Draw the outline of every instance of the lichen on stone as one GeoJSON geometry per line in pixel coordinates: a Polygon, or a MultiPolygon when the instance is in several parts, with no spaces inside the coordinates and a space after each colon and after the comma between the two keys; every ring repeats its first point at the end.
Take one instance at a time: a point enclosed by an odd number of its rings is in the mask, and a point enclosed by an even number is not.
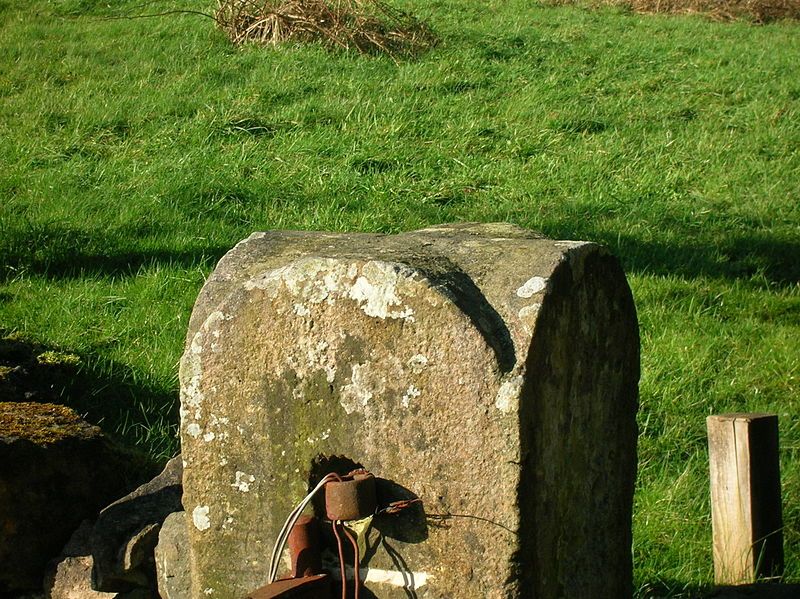
{"type": "Polygon", "coordinates": [[[535,276],[527,280],[516,292],[516,296],[527,299],[540,292],[546,289],[548,284],[548,280],[540,276],[535,276]]]}

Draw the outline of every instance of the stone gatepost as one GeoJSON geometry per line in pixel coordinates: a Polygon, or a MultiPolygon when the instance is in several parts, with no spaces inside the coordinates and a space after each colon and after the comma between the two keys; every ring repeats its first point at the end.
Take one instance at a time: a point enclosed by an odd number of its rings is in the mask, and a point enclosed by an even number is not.
{"type": "Polygon", "coordinates": [[[631,293],[618,261],[595,243],[550,240],[507,224],[461,224],[435,227],[397,235],[279,232],[255,233],[228,252],[207,282],[194,308],[181,367],[181,435],[185,464],[183,501],[187,514],[193,597],[239,598],[265,583],[272,545],[286,516],[320,474],[321,456],[344,456],[378,476],[379,502],[417,497],[422,501],[400,514],[376,516],[364,536],[366,556],[361,566],[369,597],[484,598],[619,598],[631,595],[631,508],[636,465],[636,414],[639,371],[638,325],[631,293]]]}

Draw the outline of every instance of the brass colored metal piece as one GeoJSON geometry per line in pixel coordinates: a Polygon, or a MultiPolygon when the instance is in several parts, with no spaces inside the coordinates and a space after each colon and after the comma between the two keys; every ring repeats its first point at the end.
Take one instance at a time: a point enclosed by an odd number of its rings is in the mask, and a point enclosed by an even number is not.
{"type": "Polygon", "coordinates": [[[260,588],[248,595],[247,599],[332,599],[330,580],[327,573],[299,578],[279,580],[260,588]]]}
{"type": "Polygon", "coordinates": [[[330,481],[325,486],[325,504],[327,517],[332,521],[338,520],[343,521],[359,520],[374,514],[377,504],[376,498],[375,479],[371,473],[364,471],[357,471],[345,477],[340,481],[330,481]]]}

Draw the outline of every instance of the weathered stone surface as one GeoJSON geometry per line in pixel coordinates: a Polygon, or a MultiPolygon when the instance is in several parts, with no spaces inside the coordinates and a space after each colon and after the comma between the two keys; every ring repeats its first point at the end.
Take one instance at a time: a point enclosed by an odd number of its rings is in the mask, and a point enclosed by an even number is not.
{"type": "Polygon", "coordinates": [[[91,541],[93,564],[94,588],[101,591],[128,591],[137,587],[154,590],[156,586],[154,552],[161,524],[169,514],[181,510],[182,482],[182,460],[180,456],[171,459],[162,472],[151,480],[102,510],[94,526],[91,541]]]}
{"type": "Polygon", "coordinates": [[[111,444],[98,428],[86,423],[71,409],[58,405],[21,402],[0,403],[0,592],[27,589],[41,589],[44,570],[48,560],[56,556],[83,519],[95,517],[100,508],[125,492],[128,488],[126,456],[111,444]]]}
{"type": "Polygon", "coordinates": [[[51,599],[112,599],[117,597],[117,593],[107,593],[93,590],[91,586],[92,559],[90,555],[64,557],[55,564],[52,574],[52,579],[45,582],[46,598],[51,599]]]}
{"type": "Polygon", "coordinates": [[[162,525],[155,554],[159,596],[163,599],[191,599],[191,581],[189,565],[188,549],[187,524],[185,512],[181,511],[169,515],[162,525]]]}
{"type": "Polygon", "coordinates": [[[82,523],[72,536],[59,557],[49,564],[45,577],[44,588],[46,599],[111,599],[116,597],[116,593],[105,593],[93,590],[91,584],[92,559],[89,544],[93,523],[87,520],[82,523]]]}
{"type": "Polygon", "coordinates": [[[418,496],[424,503],[396,516],[377,516],[367,536],[366,586],[376,597],[487,598],[624,597],[631,594],[631,505],[636,462],[636,412],[639,369],[637,321],[629,287],[616,259],[594,243],[546,240],[515,226],[466,224],[437,227],[395,236],[290,232],[255,233],[224,257],[196,300],[181,366],[181,430],[193,597],[236,598],[264,584],[271,546],[286,515],[309,488],[312,461],[321,454],[345,455],[379,476],[381,501],[418,496]]]}

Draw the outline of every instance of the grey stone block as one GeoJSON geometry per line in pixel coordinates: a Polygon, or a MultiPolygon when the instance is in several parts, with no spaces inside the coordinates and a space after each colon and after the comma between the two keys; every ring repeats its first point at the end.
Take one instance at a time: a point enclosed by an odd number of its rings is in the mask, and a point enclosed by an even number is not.
{"type": "Polygon", "coordinates": [[[180,373],[184,486],[193,597],[239,597],[264,584],[271,546],[285,517],[324,471],[325,455],[343,455],[377,475],[381,503],[417,496],[423,502],[395,516],[376,516],[366,536],[367,554],[362,562],[367,591],[376,597],[487,598],[625,597],[631,595],[631,509],[636,466],[636,422],[639,368],[638,326],[631,293],[618,261],[595,243],[548,240],[520,228],[503,224],[467,224],[436,227],[398,235],[274,232],[253,234],[223,258],[199,295],[191,320],[180,373]]]}

